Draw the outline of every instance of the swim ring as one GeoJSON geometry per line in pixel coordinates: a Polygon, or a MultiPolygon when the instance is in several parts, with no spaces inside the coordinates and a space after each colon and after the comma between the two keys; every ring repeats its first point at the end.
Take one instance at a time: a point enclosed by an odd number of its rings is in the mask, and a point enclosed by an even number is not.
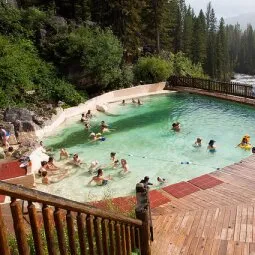
{"type": "Polygon", "coordinates": [[[252,146],[251,144],[241,145],[241,144],[237,146],[240,147],[240,148],[245,150],[249,150],[253,147],[252,146]]]}

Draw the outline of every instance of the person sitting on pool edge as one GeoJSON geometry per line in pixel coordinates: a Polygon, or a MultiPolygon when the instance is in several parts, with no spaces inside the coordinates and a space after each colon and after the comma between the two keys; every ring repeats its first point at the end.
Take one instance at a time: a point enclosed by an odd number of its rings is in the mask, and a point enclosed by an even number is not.
{"type": "Polygon", "coordinates": [[[208,148],[207,146],[208,151],[212,153],[216,152],[216,146],[214,145],[215,141],[214,140],[210,140],[208,144],[208,148]]]}
{"type": "Polygon", "coordinates": [[[112,179],[109,175],[109,177],[104,177],[103,175],[103,171],[101,168],[97,170],[97,175],[92,178],[91,181],[87,184],[90,185],[93,181],[95,182],[97,186],[102,186],[107,185],[109,180],[113,180],[112,179]]]}
{"type": "Polygon", "coordinates": [[[202,139],[201,138],[197,138],[197,139],[194,144],[193,146],[196,147],[201,147],[202,145],[202,139]]]}

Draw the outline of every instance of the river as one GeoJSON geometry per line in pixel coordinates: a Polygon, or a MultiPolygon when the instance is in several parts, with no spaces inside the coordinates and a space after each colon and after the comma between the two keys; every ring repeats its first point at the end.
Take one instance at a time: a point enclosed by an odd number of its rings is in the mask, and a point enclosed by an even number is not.
{"type": "Polygon", "coordinates": [[[237,73],[234,75],[234,79],[231,80],[231,82],[235,82],[244,84],[255,85],[255,76],[245,74],[241,74],[237,73]]]}

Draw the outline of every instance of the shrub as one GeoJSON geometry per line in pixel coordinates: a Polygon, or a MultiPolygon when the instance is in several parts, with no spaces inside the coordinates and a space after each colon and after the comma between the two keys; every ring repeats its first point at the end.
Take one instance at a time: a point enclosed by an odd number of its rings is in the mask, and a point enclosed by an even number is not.
{"type": "Polygon", "coordinates": [[[175,55],[172,56],[173,61],[174,59],[173,64],[174,74],[180,76],[187,76],[199,78],[207,78],[207,77],[204,73],[202,66],[200,63],[196,64],[193,64],[191,60],[187,57],[186,57],[184,53],[180,52],[175,55]]]}
{"type": "Polygon", "coordinates": [[[138,62],[134,68],[134,72],[136,81],[142,81],[146,83],[152,83],[159,82],[167,80],[172,73],[172,66],[171,62],[165,60],[159,57],[143,57],[138,60],[138,62]]]}
{"type": "Polygon", "coordinates": [[[42,60],[38,55],[37,51],[31,41],[23,39],[13,41],[9,38],[5,36],[0,36],[0,107],[4,107],[10,104],[11,105],[23,103],[27,102],[28,97],[26,92],[32,90],[36,90],[36,96],[41,100],[55,101],[62,100],[71,105],[75,105],[81,102],[82,98],[72,85],[58,78],[55,70],[52,65],[42,60]],[[5,95],[2,94],[4,90],[5,95]]]}

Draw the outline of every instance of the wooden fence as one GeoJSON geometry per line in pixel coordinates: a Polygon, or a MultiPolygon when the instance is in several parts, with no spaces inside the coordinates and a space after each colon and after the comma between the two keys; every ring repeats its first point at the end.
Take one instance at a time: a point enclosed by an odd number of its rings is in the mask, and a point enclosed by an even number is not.
{"type": "MultiPolygon", "coordinates": [[[[70,254],[74,255],[78,254],[87,255],[129,255],[136,250],[142,255],[150,255],[149,220],[149,214],[146,209],[136,215],[142,220],[126,217],[120,214],[108,212],[88,205],[76,202],[56,196],[18,186],[0,181],[0,194],[11,197],[10,207],[17,246],[18,254],[25,255],[31,254],[42,255],[47,254],[54,255],[58,254],[65,255],[70,254]],[[24,213],[22,205],[26,204],[27,218],[24,217],[24,213]],[[29,232],[32,240],[32,246],[28,241],[29,232]],[[35,204],[40,206],[38,211],[35,204]]],[[[8,233],[6,227],[6,219],[2,214],[0,205],[0,255],[7,255],[13,254],[8,237],[8,233]]]]}
{"type": "Polygon", "coordinates": [[[205,79],[195,78],[189,77],[185,77],[171,76],[168,81],[169,87],[186,87],[205,90],[207,91],[227,94],[237,96],[248,98],[255,98],[255,87],[254,90],[252,85],[242,84],[230,82],[224,82],[216,81],[205,79]]]}

